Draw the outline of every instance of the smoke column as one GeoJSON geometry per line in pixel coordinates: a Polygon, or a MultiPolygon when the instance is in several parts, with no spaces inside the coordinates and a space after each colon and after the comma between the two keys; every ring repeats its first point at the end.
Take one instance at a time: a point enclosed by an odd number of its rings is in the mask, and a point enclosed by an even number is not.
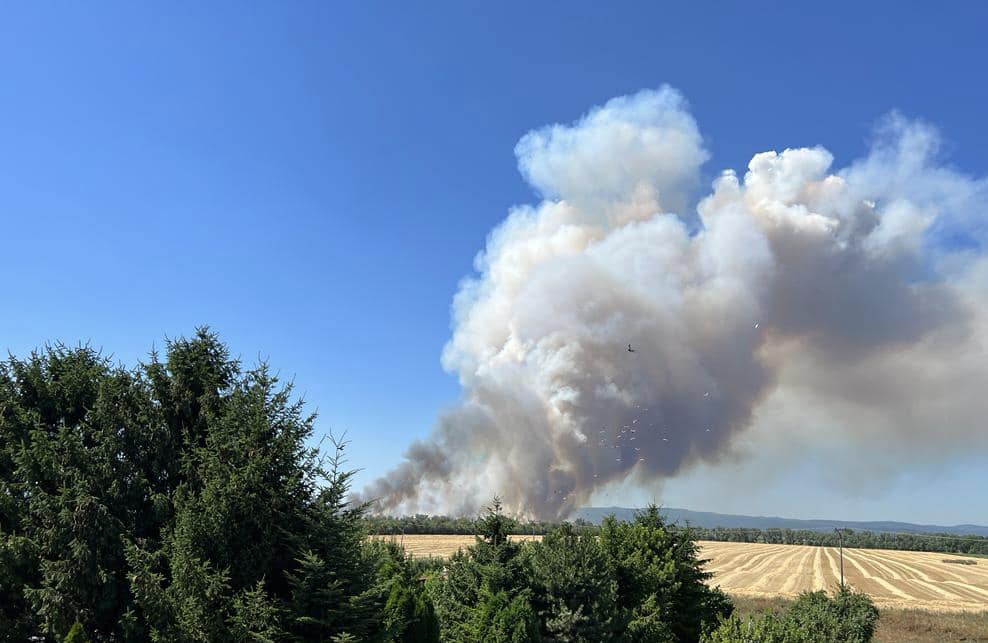
{"type": "Polygon", "coordinates": [[[543,198],[539,203],[514,208],[490,237],[452,303],[453,331],[442,357],[444,367],[460,377],[463,401],[441,416],[429,439],[411,444],[401,465],[363,490],[362,498],[377,498],[379,512],[474,512],[497,492],[511,512],[542,517],[563,517],[603,485],[629,477],[656,484],[699,461],[715,462],[732,451],[733,439],[763,417],[766,398],[791,412],[792,424],[773,418],[789,444],[799,445],[798,415],[828,420],[827,430],[867,450],[890,442],[898,456],[986,447],[980,422],[988,415],[987,396],[975,390],[988,380],[988,265],[982,253],[988,185],[937,163],[939,139],[933,127],[892,114],[883,121],[867,157],[839,170],[822,147],[756,153],[743,177],[724,171],[701,198],[700,168],[708,158],[701,135],[680,93],[668,87],[611,100],[571,125],[554,125],[525,134],[515,148],[521,173],[543,198]]]}

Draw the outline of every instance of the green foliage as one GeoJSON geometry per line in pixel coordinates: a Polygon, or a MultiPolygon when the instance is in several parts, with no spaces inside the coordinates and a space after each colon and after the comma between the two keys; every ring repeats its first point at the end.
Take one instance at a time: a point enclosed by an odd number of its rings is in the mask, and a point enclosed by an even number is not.
{"type": "Polygon", "coordinates": [[[823,591],[803,593],[789,610],[789,620],[809,631],[825,632],[826,639],[818,637],[818,640],[840,641],[850,643],[863,643],[872,639],[879,616],[878,611],[866,594],[854,592],[845,585],[839,588],[831,598],[823,591]]]}
{"type": "Polygon", "coordinates": [[[389,596],[384,608],[384,620],[393,640],[406,643],[439,641],[439,625],[432,603],[421,589],[402,580],[394,582],[389,596]]]}
{"type": "Polygon", "coordinates": [[[363,545],[363,507],[350,506],[346,499],[352,473],[343,469],[343,444],[337,444],[328,461],[308,445],[315,420],[264,365],[245,371],[215,335],[204,329],[191,338],[169,341],[163,358],[153,353],[147,363],[128,371],[89,348],[48,347],[22,360],[11,357],[0,368],[0,640],[24,640],[31,636],[63,639],[77,623],[93,640],[216,641],[327,640],[346,631],[364,641],[382,638],[381,608],[384,601],[374,559],[363,545]]]}
{"type": "Polygon", "coordinates": [[[589,642],[610,640],[621,624],[617,622],[618,585],[600,541],[591,534],[578,534],[567,525],[546,536],[541,542],[533,543],[525,554],[526,570],[533,598],[532,603],[543,624],[543,637],[547,640],[556,641],[589,642]]]}
{"type": "Polygon", "coordinates": [[[38,630],[37,616],[30,605],[25,590],[38,582],[39,573],[35,548],[30,540],[16,533],[7,533],[0,527],[0,641],[25,641],[38,630]]]}
{"type": "Polygon", "coordinates": [[[263,581],[258,581],[254,588],[242,591],[234,600],[233,613],[228,620],[228,625],[233,639],[240,641],[254,641],[258,643],[269,643],[280,639],[282,634],[278,607],[269,595],[265,592],[263,581]]]}
{"type": "Polygon", "coordinates": [[[436,569],[437,561],[410,559],[401,547],[394,542],[375,540],[366,545],[368,556],[376,562],[377,590],[387,596],[381,616],[383,624],[382,639],[390,641],[431,643],[440,641],[440,625],[431,599],[426,591],[426,584],[436,569]]]}
{"type": "Polygon", "coordinates": [[[73,625],[66,636],[63,640],[63,643],[89,643],[89,639],[86,635],[82,624],[77,621],[73,625]]]}
{"type": "MultiPolygon", "coordinates": [[[[47,640],[237,642],[345,641],[425,643],[516,642],[696,641],[704,627],[731,613],[731,604],[722,593],[708,588],[692,532],[667,527],[654,507],[630,523],[606,522],[600,530],[573,524],[550,530],[540,543],[519,543],[507,535],[527,528],[503,514],[497,497],[481,518],[467,522],[478,536],[475,545],[445,561],[412,560],[394,543],[365,541],[366,508],[347,501],[352,473],[344,468],[344,444],[334,442],[327,457],[309,446],[315,419],[265,365],[245,370],[213,333],[201,329],[193,338],[169,341],[164,353],[129,371],[88,348],[56,346],[0,364],[0,641],[47,640]]],[[[854,595],[832,600],[807,597],[786,621],[760,623],[758,627],[815,628],[821,622],[842,637],[869,636],[875,622],[854,595]]],[[[749,626],[727,619],[720,628],[749,626]]]]}
{"type": "Polygon", "coordinates": [[[760,616],[747,619],[742,619],[735,616],[725,620],[715,629],[700,639],[704,643],[815,643],[816,639],[808,637],[806,633],[797,631],[787,620],[772,613],[767,613],[760,616]]]}
{"type": "Polygon", "coordinates": [[[488,542],[495,547],[506,542],[509,532],[509,528],[512,522],[510,519],[503,515],[501,502],[499,498],[495,496],[491,506],[487,508],[487,515],[478,523],[479,537],[488,542]]]}
{"type": "Polygon", "coordinates": [[[698,639],[704,622],[715,622],[718,618],[730,614],[732,607],[728,598],[718,590],[712,590],[705,584],[711,575],[703,570],[698,548],[689,530],[669,529],[655,506],[651,506],[629,523],[620,523],[611,518],[605,520],[600,537],[602,546],[614,566],[618,589],[618,602],[631,608],[625,615],[630,637],[634,640],[647,641],[655,640],[694,641],[698,639]]]}
{"type": "Polygon", "coordinates": [[[854,592],[845,586],[838,589],[832,598],[822,591],[803,593],[785,614],[769,613],[743,620],[735,616],[723,620],[718,627],[700,639],[706,643],[745,643],[751,641],[770,643],[866,643],[872,640],[879,614],[866,594],[854,592]]]}
{"type": "Polygon", "coordinates": [[[415,593],[415,601],[411,616],[401,639],[405,643],[437,643],[440,639],[440,626],[432,602],[422,590],[415,593]]]}
{"type": "Polygon", "coordinates": [[[465,640],[498,643],[524,643],[540,641],[539,620],[528,600],[527,593],[523,592],[511,598],[505,590],[493,593],[483,588],[477,607],[473,611],[472,620],[469,624],[470,637],[465,640]]]}
{"type": "Polygon", "coordinates": [[[524,546],[507,539],[506,522],[501,512],[497,498],[480,522],[482,529],[475,545],[452,556],[440,573],[431,577],[426,584],[427,595],[432,600],[440,626],[441,640],[450,642],[535,640],[531,636],[537,636],[539,622],[529,603],[530,595],[524,561],[520,555],[524,546]]]}
{"type": "Polygon", "coordinates": [[[705,625],[715,623],[732,611],[731,603],[723,593],[708,588],[696,545],[687,531],[668,529],[654,507],[630,523],[606,522],[599,536],[566,524],[549,533],[542,541],[522,544],[506,540],[497,501],[480,522],[485,526],[476,545],[451,557],[442,572],[429,580],[426,588],[435,605],[443,641],[493,641],[536,640],[565,642],[644,641],[696,641],[705,625]]]}

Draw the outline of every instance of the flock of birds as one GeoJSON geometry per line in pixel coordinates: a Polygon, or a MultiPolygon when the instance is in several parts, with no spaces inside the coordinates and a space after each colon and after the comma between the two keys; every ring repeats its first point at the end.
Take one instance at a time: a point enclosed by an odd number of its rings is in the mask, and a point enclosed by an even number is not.
{"type": "MultiPolygon", "coordinates": [[[[619,455],[615,458],[615,462],[624,462],[626,453],[631,449],[632,457],[636,464],[646,462],[646,457],[641,454],[642,449],[633,443],[639,438],[639,430],[644,428],[643,424],[639,424],[640,417],[632,420],[630,424],[626,424],[621,427],[612,443],[608,445],[608,427],[601,427],[596,443],[586,436],[582,443],[583,447],[611,448],[619,450],[619,455]]],[[[667,427],[659,429],[653,422],[647,428],[653,431],[661,431],[667,433],[659,439],[663,442],[670,442],[667,427]]],[[[558,489],[552,494],[561,502],[565,502],[570,495],[566,490],[558,489]]],[[[636,404],[636,409],[643,413],[647,413],[649,409],[636,404]]],[[[626,350],[630,353],[637,353],[636,349],[629,343],[626,350]]],[[[709,398],[711,392],[705,392],[702,397],[709,398]]],[[[593,478],[598,479],[600,474],[594,473],[593,478]]],[[[706,428],[705,432],[710,432],[711,428],[706,428]]],[[[758,323],[753,326],[758,329],[758,323]]]]}
{"type": "MultiPolygon", "coordinates": [[[[607,445],[607,437],[608,431],[606,427],[601,428],[596,446],[600,448],[611,448],[625,450],[629,448],[633,450],[633,457],[637,457],[637,462],[646,462],[645,456],[639,456],[641,448],[632,444],[638,437],[638,424],[640,418],[634,418],[630,424],[623,425],[612,444],[607,445]]],[[[555,490],[554,495],[558,497],[560,502],[565,502],[570,495],[564,490],[555,490]]],[[[585,448],[594,445],[588,437],[581,443],[585,448]]],[[[628,353],[637,353],[630,342],[627,347],[628,353]]],[[[644,408],[640,405],[636,405],[637,410],[648,413],[648,408],[644,408]]],[[[621,454],[615,458],[615,462],[623,462],[624,458],[621,454]]],[[[669,442],[669,437],[664,436],[660,439],[665,442],[669,442]]],[[[655,429],[655,424],[650,424],[649,429],[655,429]]],[[[592,478],[599,478],[599,474],[595,473],[592,478]]]]}
{"type": "MultiPolygon", "coordinates": [[[[624,462],[623,454],[627,452],[628,448],[633,449],[633,458],[637,457],[636,464],[646,462],[645,456],[641,455],[641,448],[631,443],[637,440],[639,427],[639,418],[635,418],[630,424],[623,425],[612,444],[608,445],[607,440],[608,431],[607,427],[600,428],[599,437],[596,443],[597,448],[607,448],[622,449],[621,454],[615,458],[615,462],[624,462]]],[[[565,490],[555,490],[553,495],[561,502],[565,502],[570,494],[565,490]]],[[[592,441],[585,436],[581,446],[588,447],[594,446],[592,441]]],[[[627,352],[632,353],[638,352],[630,342],[627,346],[627,352]]],[[[662,442],[670,443],[670,438],[666,435],[660,438],[662,442]]],[[[648,412],[648,408],[644,408],[636,404],[636,408],[643,412],[648,412]]],[[[647,428],[658,431],[654,423],[647,428]]],[[[711,392],[705,392],[702,397],[709,398],[711,392]]],[[[754,323],[754,329],[759,329],[760,323],[754,323]]],[[[709,427],[705,429],[706,434],[712,431],[709,427]]],[[[599,474],[594,473],[593,478],[599,478],[599,474]]],[[[668,427],[661,430],[668,433],[668,427]]]]}

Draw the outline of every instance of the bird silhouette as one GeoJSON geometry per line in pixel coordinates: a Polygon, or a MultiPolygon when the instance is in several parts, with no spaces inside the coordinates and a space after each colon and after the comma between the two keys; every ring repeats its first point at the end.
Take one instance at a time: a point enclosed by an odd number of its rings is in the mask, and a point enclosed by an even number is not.
{"type": "Polygon", "coordinates": [[[632,346],[629,342],[628,346],[627,351],[632,353],[636,352],[632,347],[632,346]]]}

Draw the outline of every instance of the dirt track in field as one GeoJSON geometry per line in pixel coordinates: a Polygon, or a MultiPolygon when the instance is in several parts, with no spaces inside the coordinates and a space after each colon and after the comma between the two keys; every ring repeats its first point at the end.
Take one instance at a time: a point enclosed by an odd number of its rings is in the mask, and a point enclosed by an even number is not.
{"type": "MultiPolygon", "coordinates": [[[[964,556],[939,553],[862,549],[844,549],[844,580],[857,590],[867,592],[878,606],[949,611],[988,611],[988,558],[976,558],[977,565],[945,564],[944,559],[958,559],[964,556]]],[[[701,554],[708,562],[706,568],[715,574],[710,583],[732,594],[769,597],[776,596],[793,597],[806,590],[832,589],[839,581],[838,549],[795,545],[775,545],[703,541],[701,554]]],[[[472,536],[444,535],[408,535],[395,537],[412,555],[445,557],[475,542],[472,536]]],[[[531,536],[515,536],[514,539],[531,539],[531,536]]]]}

